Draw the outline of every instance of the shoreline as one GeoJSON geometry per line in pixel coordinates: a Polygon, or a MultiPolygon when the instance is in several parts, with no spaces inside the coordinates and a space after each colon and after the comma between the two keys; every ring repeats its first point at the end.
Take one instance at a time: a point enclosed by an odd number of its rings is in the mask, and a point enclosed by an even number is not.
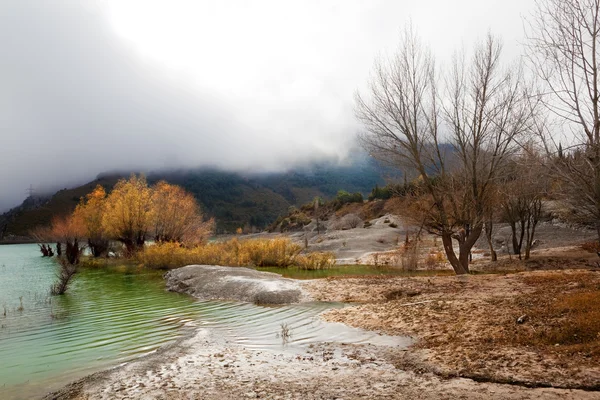
{"type": "Polygon", "coordinates": [[[553,399],[600,399],[599,393],[548,388],[531,389],[518,386],[476,382],[470,379],[458,378],[445,379],[428,372],[423,373],[398,369],[395,365],[397,360],[404,357],[404,350],[368,345],[318,344],[306,349],[300,353],[249,349],[222,339],[208,329],[200,328],[191,335],[132,362],[87,376],[45,396],[43,400],[155,398],[180,400],[196,398],[211,399],[266,398],[270,399],[375,398],[379,399],[412,398],[437,399],[455,397],[471,399],[503,399],[514,396],[524,399],[548,398],[553,399]]]}
{"type": "MultiPolygon", "coordinates": [[[[444,375],[426,368],[418,356],[423,354],[420,341],[407,349],[366,344],[350,344],[321,342],[295,351],[255,349],[235,343],[219,335],[218,329],[197,327],[175,342],[127,363],[82,378],[44,396],[43,400],[148,398],[183,399],[199,398],[208,399],[271,398],[317,399],[326,398],[375,398],[379,399],[406,398],[456,398],[477,399],[481,398],[500,399],[515,397],[526,399],[549,398],[600,399],[600,392],[546,388],[531,388],[503,383],[480,382],[451,375],[444,375]]],[[[336,285],[330,280],[313,280],[302,286],[328,287],[335,292],[336,285]]],[[[360,305],[355,304],[340,310],[331,310],[319,315],[320,319],[331,320],[331,313],[355,311],[360,305]]],[[[348,320],[341,322],[351,326],[360,325],[348,320]]],[[[327,291],[320,290],[323,297],[328,295],[327,291]]],[[[352,281],[352,277],[338,281],[352,281]]]]}

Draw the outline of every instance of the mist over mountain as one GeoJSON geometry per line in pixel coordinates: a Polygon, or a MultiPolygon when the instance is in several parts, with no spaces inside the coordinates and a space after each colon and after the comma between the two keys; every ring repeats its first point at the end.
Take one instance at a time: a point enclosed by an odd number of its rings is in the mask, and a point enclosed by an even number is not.
{"type": "MultiPolygon", "coordinates": [[[[262,230],[279,216],[287,213],[290,206],[298,206],[311,201],[316,197],[327,199],[333,198],[340,189],[353,193],[359,192],[366,196],[375,185],[382,185],[387,181],[400,179],[396,171],[381,166],[363,153],[355,153],[352,163],[342,165],[331,162],[314,163],[285,172],[261,173],[251,172],[241,173],[209,168],[183,169],[151,172],[147,176],[148,182],[152,184],[164,180],[181,186],[196,197],[206,217],[216,218],[218,232],[232,232],[239,227],[252,227],[262,230]]],[[[83,185],[62,189],[51,195],[45,196],[33,196],[26,199],[23,204],[0,216],[0,236],[27,236],[30,230],[37,226],[50,224],[52,217],[72,212],[79,200],[99,184],[109,191],[119,179],[129,176],[130,172],[126,171],[114,172],[100,174],[96,179],[83,185]]]]}
{"type": "Polygon", "coordinates": [[[353,93],[366,85],[376,56],[396,48],[399,30],[411,19],[443,59],[463,41],[482,36],[489,29],[505,38],[507,54],[516,54],[522,24],[519,14],[509,10],[526,10],[534,0],[508,0],[496,3],[476,2],[461,6],[439,0],[434,3],[348,0],[283,2],[274,0],[217,2],[172,0],[143,1],[139,0],[5,0],[0,3],[0,45],[3,55],[0,69],[0,211],[18,205],[23,201],[31,184],[39,194],[84,183],[107,170],[133,171],[210,167],[233,172],[285,172],[316,161],[347,161],[359,127],[353,115],[353,93]]]}
{"type": "MultiPolygon", "coordinates": [[[[352,87],[340,93],[335,86],[314,88],[302,95],[290,87],[300,84],[301,77],[271,82],[260,94],[248,87],[239,87],[240,93],[232,93],[204,83],[198,83],[184,71],[177,71],[145,58],[115,31],[111,9],[106,2],[82,2],[78,0],[6,0],[0,6],[0,42],[4,62],[0,63],[0,123],[2,142],[0,149],[0,210],[19,204],[26,196],[26,189],[31,184],[40,191],[84,183],[103,171],[112,169],[146,171],[168,168],[189,168],[208,166],[231,171],[283,171],[300,164],[325,159],[342,160],[353,143],[356,125],[352,115],[352,87]]],[[[226,85],[237,77],[213,76],[214,67],[224,61],[205,53],[204,79],[226,85]]],[[[202,55],[202,44],[215,38],[198,37],[198,48],[190,48],[188,52],[202,55]]],[[[264,83],[260,77],[255,83],[264,83]]]]}

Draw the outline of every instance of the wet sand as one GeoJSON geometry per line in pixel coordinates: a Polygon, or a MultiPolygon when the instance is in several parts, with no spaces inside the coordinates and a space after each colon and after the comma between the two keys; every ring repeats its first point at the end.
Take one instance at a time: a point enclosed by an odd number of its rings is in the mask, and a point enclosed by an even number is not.
{"type": "Polygon", "coordinates": [[[46,397],[46,399],[238,399],[246,398],[285,399],[445,399],[453,398],[472,399],[504,399],[508,398],[531,399],[599,399],[600,394],[591,392],[550,389],[529,389],[517,386],[479,383],[466,379],[442,379],[432,374],[398,370],[394,361],[402,357],[405,350],[367,345],[317,344],[300,352],[253,350],[224,341],[208,329],[200,329],[192,336],[154,354],[111,370],[90,376],[46,397]]]}

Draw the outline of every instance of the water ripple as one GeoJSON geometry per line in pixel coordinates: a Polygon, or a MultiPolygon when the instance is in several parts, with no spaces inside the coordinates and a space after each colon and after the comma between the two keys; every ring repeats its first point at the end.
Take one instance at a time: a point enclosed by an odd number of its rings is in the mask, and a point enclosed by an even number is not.
{"type": "Polygon", "coordinates": [[[233,302],[195,301],[187,296],[165,291],[163,281],[159,273],[136,273],[128,271],[85,270],[79,273],[77,279],[68,293],[63,296],[48,298],[48,289],[54,278],[56,267],[52,261],[37,256],[37,246],[30,245],[0,246],[0,284],[0,398],[7,400],[36,397],[67,382],[103,368],[123,362],[153,350],[182,336],[192,326],[201,326],[217,330],[232,341],[254,349],[278,349],[294,351],[316,341],[378,342],[379,336],[352,329],[340,325],[323,323],[317,316],[323,311],[340,304],[312,303],[275,307],[267,307],[233,302]],[[288,327],[291,335],[284,340],[281,327],[288,327]],[[7,308],[7,316],[3,316],[3,306],[7,308]]]}

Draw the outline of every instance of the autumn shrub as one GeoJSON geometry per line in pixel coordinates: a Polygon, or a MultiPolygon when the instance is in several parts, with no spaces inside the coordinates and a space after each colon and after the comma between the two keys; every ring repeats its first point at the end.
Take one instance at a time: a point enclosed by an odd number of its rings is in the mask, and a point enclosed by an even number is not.
{"type": "Polygon", "coordinates": [[[322,253],[316,252],[314,253],[310,253],[306,255],[299,255],[296,259],[296,264],[299,269],[308,270],[324,270],[335,266],[336,260],[334,254],[329,252],[324,252],[322,253]]]}
{"type": "Polygon", "coordinates": [[[348,214],[343,217],[342,218],[342,222],[345,228],[353,229],[362,226],[363,222],[362,219],[355,214],[348,214]]]}
{"type": "Polygon", "coordinates": [[[333,219],[330,224],[330,229],[335,230],[345,230],[352,229],[363,226],[363,221],[358,215],[353,213],[350,213],[338,218],[333,219]]]}
{"type": "Polygon", "coordinates": [[[150,246],[146,246],[142,252],[137,253],[137,257],[138,261],[146,266],[146,267],[156,269],[170,269],[179,267],[190,264],[189,261],[192,259],[191,254],[192,250],[184,248],[178,243],[163,243],[150,246]]]}
{"type": "Polygon", "coordinates": [[[253,266],[269,266],[286,267],[292,265],[296,257],[302,249],[300,245],[293,243],[290,239],[282,238],[278,238],[270,240],[255,239],[242,242],[241,251],[247,253],[253,266]]]}
{"type": "Polygon", "coordinates": [[[259,266],[267,266],[288,267],[294,264],[298,255],[302,249],[301,245],[293,243],[289,238],[239,240],[235,238],[225,242],[216,242],[189,248],[184,247],[177,243],[165,243],[149,246],[137,255],[137,260],[148,268],[165,269],[170,269],[192,264],[261,267],[259,266]]]}

